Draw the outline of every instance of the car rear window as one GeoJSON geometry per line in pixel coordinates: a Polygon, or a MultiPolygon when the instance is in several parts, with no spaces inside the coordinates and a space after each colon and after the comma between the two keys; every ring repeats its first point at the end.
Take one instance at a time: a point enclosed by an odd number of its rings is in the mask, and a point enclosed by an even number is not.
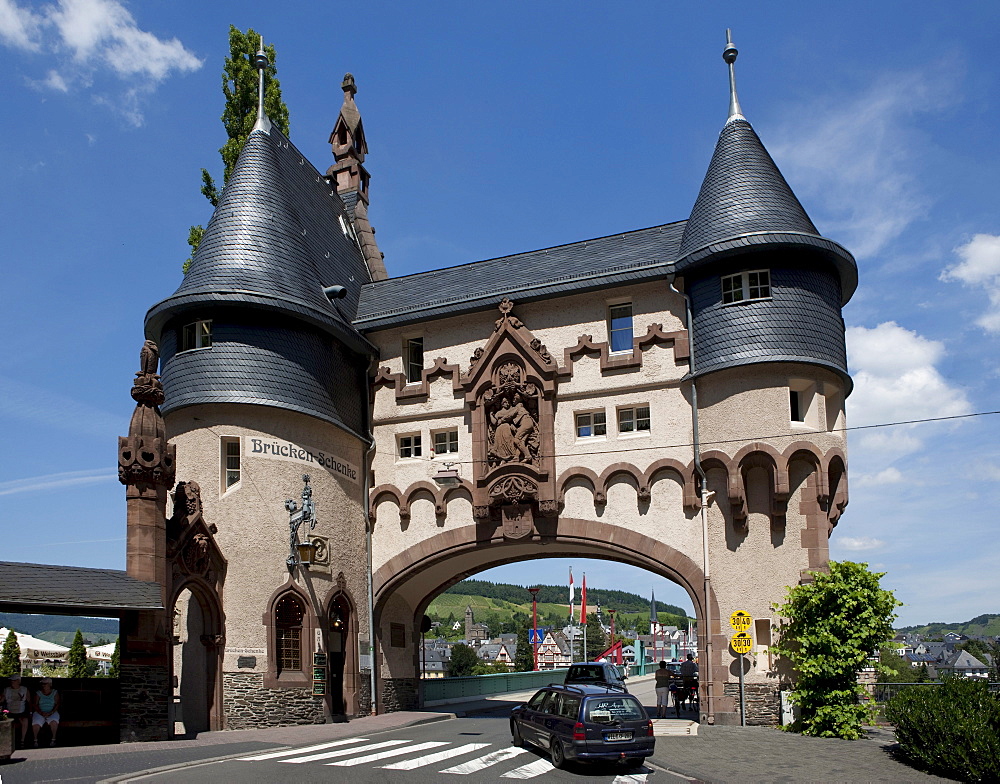
{"type": "Polygon", "coordinates": [[[605,675],[603,669],[598,667],[577,667],[570,670],[570,676],[572,680],[582,682],[600,682],[604,680],[605,675]]]}
{"type": "Polygon", "coordinates": [[[585,720],[589,722],[606,722],[639,720],[645,717],[643,708],[635,698],[627,696],[604,696],[590,699],[586,702],[586,715],[585,720]]]}

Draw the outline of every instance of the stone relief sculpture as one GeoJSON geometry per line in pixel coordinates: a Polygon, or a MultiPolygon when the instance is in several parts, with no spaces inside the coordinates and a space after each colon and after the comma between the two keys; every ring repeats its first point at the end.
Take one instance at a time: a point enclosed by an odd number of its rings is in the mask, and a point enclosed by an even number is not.
{"type": "Polygon", "coordinates": [[[488,463],[491,468],[507,463],[516,462],[537,465],[539,452],[538,407],[538,390],[536,386],[523,380],[524,370],[514,362],[508,362],[498,369],[498,386],[484,392],[482,403],[488,417],[488,463]]]}

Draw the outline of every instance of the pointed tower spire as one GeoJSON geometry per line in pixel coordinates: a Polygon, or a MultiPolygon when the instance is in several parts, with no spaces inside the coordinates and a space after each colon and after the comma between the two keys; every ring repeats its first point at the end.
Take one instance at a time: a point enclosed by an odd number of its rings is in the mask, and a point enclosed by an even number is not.
{"type": "Polygon", "coordinates": [[[268,58],[264,49],[263,37],[261,35],[260,40],[260,45],[253,62],[254,66],[258,71],[258,109],[257,118],[253,130],[260,130],[266,133],[270,133],[271,127],[271,123],[264,110],[265,88],[265,71],[269,64],[268,58]]]}
{"type": "Polygon", "coordinates": [[[343,103],[337,120],[329,138],[335,162],[327,171],[327,176],[336,188],[349,212],[356,230],[358,242],[364,255],[372,280],[383,280],[388,277],[382,255],[375,240],[375,231],[368,220],[367,209],[369,202],[368,188],[370,176],[363,164],[368,150],[361,116],[354,99],[358,89],[352,73],[346,73],[341,85],[344,95],[343,103]]]}
{"type": "Polygon", "coordinates": [[[728,27],[726,32],[727,40],[727,44],[723,54],[723,59],[728,65],[729,72],[730,94],[729,121],[737,118],[744,119],[741,110],[738,99],[736,88],[734,64],[738,54],[738,50],[732,42],[731,31],[728,27]]]}

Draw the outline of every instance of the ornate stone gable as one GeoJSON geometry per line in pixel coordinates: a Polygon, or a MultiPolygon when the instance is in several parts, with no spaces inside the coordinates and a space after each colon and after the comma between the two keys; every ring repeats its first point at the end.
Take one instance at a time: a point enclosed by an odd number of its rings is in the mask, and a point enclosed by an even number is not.
{"type": "Polygon", "coordinates": [[[549,516],[557,513],[557,496],[555,479],[553,422],[558,366],[544,346],[513,313],[513,302],[506,298],[499,305],[501,318],[496,321],[493,335],[472,355],[469,371],[460,379],[471,414],[473,439],[473,496],[474,516],[481,521],[502,520],[505,536],[512,539],[527,536],[534,530],[533,515],[549,516]]]}
{"type": "Polygon", "coordinates": [[[217,528],[214,524],[206,523],[202,515],[202,503],[200,495],[200,487],[197,482],[178,482],[174,495],[173,514],[167,522],[166,538],[167,542],[166,553],[170,566],[172,584],[175,588],[191,577],[204,581],[218,595],[221,591],[225,577],[227,562],[214,538],[217,528]]]}

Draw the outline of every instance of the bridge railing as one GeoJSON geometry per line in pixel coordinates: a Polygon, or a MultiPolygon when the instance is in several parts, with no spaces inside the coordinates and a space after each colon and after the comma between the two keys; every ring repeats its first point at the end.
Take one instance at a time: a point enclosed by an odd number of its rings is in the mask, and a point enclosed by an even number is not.
{"type": "Polygon", "coordinates": [[[490,674],[474,676],[428,679],[422,680],[423,694],[423,701],[425,705],[477,697],[537,689],[552,683],[562,683],[568,669],[560,668],[551,670],[490,674]]]}

